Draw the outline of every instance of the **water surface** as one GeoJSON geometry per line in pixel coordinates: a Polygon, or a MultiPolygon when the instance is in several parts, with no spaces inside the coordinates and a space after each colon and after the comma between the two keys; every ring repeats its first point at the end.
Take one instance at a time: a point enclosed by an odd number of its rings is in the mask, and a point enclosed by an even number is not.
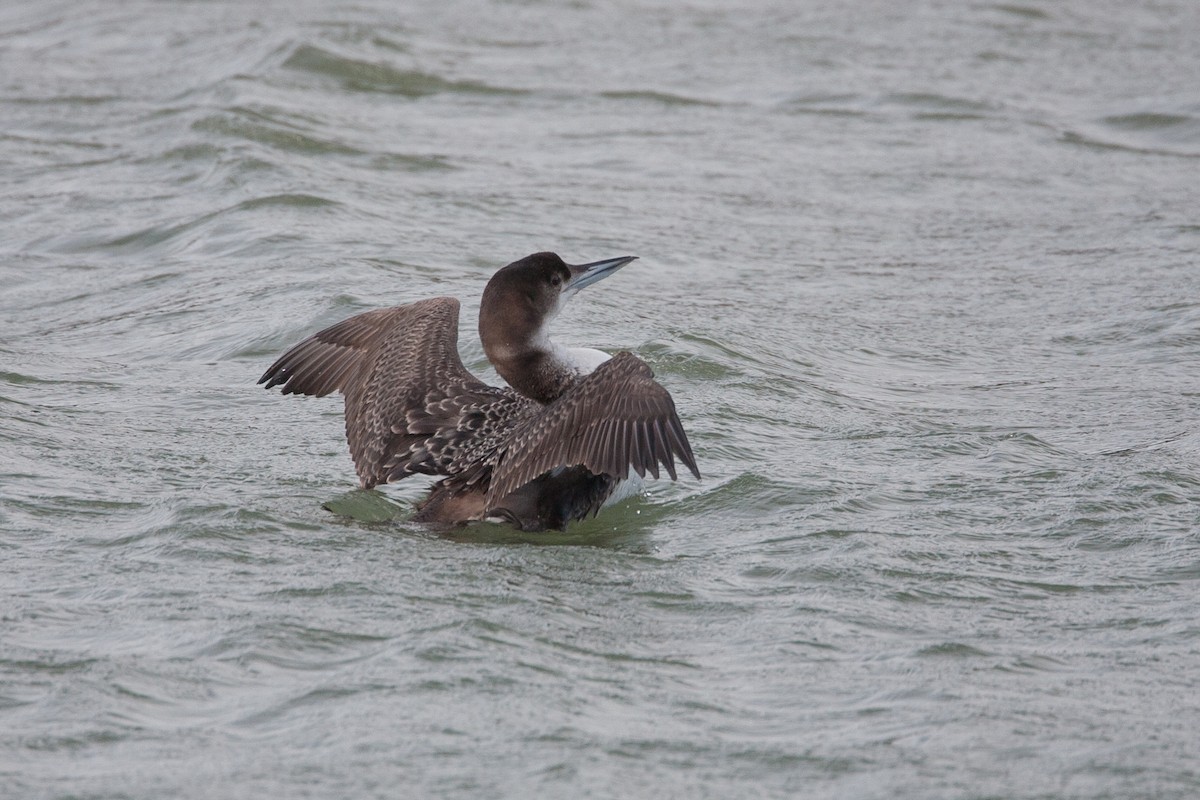
{"type": "MultiPolygon", "coordinates": [[[[1200,794],[1200,614],[1200,433],[1200,187],[1200,11],[1191,3],[523,3],[155,3],[11,3],[0,11],[0,580],[0,796],[43,798],[270,797],[440,797],[1189,798],[1200,794]],[[338,402],[267,395],[253,383],[282,348],[355,312],[447,293],[464,299],[462,349],[469,366],[494,381],[473,331],[479,291],[499,265],[546,248],[576,262],[635,253],[637,264],[580,295],[556,327],[563,343],[637,351],[674,394],[705,479],[661,484],[563,535],[531,536],[483,525],[442,536],[405,521],[350,520],[322,508],[354,487],[338,402]]],[[[403,511],[424,489],[407,481],[382,492],[403,511]]]]}

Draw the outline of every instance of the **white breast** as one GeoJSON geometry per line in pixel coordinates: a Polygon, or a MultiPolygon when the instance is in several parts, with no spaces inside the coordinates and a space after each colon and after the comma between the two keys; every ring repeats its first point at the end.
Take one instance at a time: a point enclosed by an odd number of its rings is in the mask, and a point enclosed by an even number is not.
{"type": "Polygon", "coordinates": [[[553,344],[555,359],[567,365],[582,375],[586,375],[595,370],[598,366],[611,358],[609,354],[590,348],[567,348],[553,344]]]}
{"type": "Polygon", "coordinates": [[[618,482],[614,489],[612,494],[602,503],[602,508],[607,508],[628,498],[642,493],[645,489],[645,480],[632,471],[629,477],[618,482]]]}

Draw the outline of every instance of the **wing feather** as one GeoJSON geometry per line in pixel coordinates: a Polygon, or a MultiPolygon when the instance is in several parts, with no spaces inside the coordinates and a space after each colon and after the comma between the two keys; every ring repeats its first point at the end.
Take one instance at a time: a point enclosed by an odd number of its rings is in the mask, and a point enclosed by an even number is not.
{"type": "MultiPolygon", "coordinates": [[[[659,453],[668,453],[671,451],[663,431],[663,422],[660,420],[656,420],[653,427],[656,445],[659,453]]],[[[661,462],[666,469],[671,480],[677,480],[677,473],[672,459],[665,459],[661,462]]]]}
{"type": "Polygon", "coordinates": [[[563,395],[528,418],[514,430],[494,470],[489,490],[489,505],[554,468],[581,465],[595,474],[607,474],[619,479],[628,478],[631,469],[643,477],[648,470],[657,478],[659,464],[666,466],[670,475],[675,479],[674,458],[678,458],[697,479],[701,476],[669,392],[654,380],[649,366],[632,354],[622,351],[568,389],[563,395]]]}
{"type": "Polygon", "coordinates": [[[443,296],[406,305],[361,313],[323,330],[287,350],[258,380],[268,388],[282,385],[282,393],[324,396],[336,391],[345,395],[346,436],[361,484],[368,488],[388,479],[387,463],[426,437],[408,430],[409,412],[424,412],[431,402],[481,391],[493,391],[465,369],[457,350],[459,301],[443,296]]]}

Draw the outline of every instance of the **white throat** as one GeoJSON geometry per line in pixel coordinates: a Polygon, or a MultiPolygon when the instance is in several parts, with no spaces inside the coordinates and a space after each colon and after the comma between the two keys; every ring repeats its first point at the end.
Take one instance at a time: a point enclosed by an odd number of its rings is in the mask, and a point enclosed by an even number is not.
{"type": "Polygon", "coordinates": [[[560,296],[555,309],[546,317],[532,342],[535,347],[549,353],[554,361],[581,376],[589,374],[601,364],[610,359],[610,355],[597,349],[580,347],[565,347],[551,340],[548,333],[550,324],[564,305],[569,296],[565,294],[560,296]]]}

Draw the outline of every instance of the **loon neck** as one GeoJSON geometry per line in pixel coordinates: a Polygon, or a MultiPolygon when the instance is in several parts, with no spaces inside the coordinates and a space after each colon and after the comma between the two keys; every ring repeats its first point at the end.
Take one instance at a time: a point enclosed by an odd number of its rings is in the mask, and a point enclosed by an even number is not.
{"type": "Polygon", "coordinates": [[[579,377],[566,363],[555,357],[553,350],[532,348],[520,350],[510,355],[497,357],[489,353],[493,365],[506,382],[523,395],[544,404],[549,403],[561,396],[579,377]]]}
{"type": "Polygon", "coordinates": [[[608,358],[607,354],[583,348],[565,348],[550,340],[549,326],[569,296],[555,289],[553,296],[538,282],[531,283],[519,276],[508,275],[511,265],[495,275],[485,289],[481,302],[478,330],[487,358],[509,385],[526,397],[542,403],[552,403],[582,377],[608,358]]]}
{"type": "Polygon", "coordinates": [[[606,353],[588,348],[565,348],[547,340],[529,343],[524,347],[484,346],[490,361],[507,383],[523,395],[542,403],[551,403],[583,377],[609,358],[606,353]]]}

